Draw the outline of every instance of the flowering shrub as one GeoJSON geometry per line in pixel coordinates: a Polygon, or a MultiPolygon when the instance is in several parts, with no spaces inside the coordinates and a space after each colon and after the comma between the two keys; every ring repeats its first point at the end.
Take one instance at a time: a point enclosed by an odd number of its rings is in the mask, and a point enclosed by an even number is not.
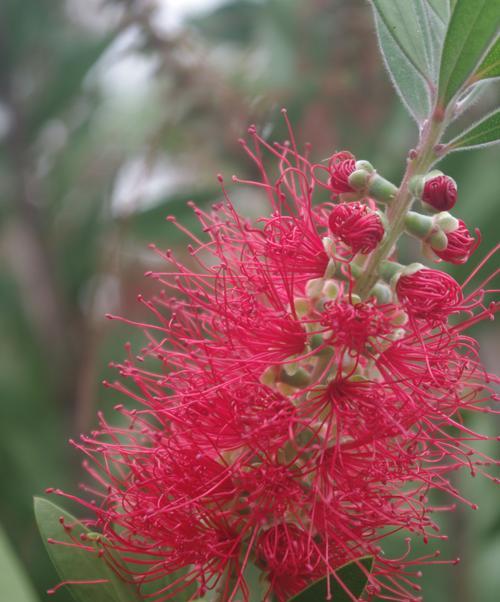
{"type": "Polygon", "coordinates": [[[148,341],[138,357],[132,354],[118,366],[122,380],[108,384],[133,400],[137,407],[115,406],[123,418],[116,427],[100,415],[98,429],[73,444],[86,456],[85,467],[94,483],[84,485],[82,496],[50,489],[83,505],[92,515],[82,522],[96,534],[72,535],[73,525],[63,520],[70,545],[94,554],[97,547],[106,564],[145,599],[168,600],[188,591],[215,601],[249,600],[256,586],[249,574],[258,570],[263,600],[287,601],[318,580],[325,579],[326,598],[353,600],[420,601],[417,565],[440,562],[437,551],[415,559],[409,537],[407,552],[394,559],[383,553],[383,539],[398,530],[427,541],[443,539],[433,514],[454,509],[456,501],[475,507],[450,483],[450,475],[461,466],[492,479],[486,467],[495,461],[474,449],[473,442],[488,439],[466,425],[466,412],[491,412],[492,377],[481,367],[477,344],[466,332],[470,325],[493,316],[498,306],[489,299],[488,255],[461,285],[438,266],[397,264],[397,243],[405,232],[419,238],[436,261],[467,262],[476,245],[465,224],[446,213],[456,201],[456,187],[447,176],[426,172],[445,153],[439,140],[449,119],[436,98],[436,109],[422,126],[419,146],[412,152],[400,187],[385,180],[369,163],[343,151],[318,164],[297,147],[291,128],[289,142],[269,144],[253,126],[242,145],[261,176],[255,181],[234,180],[268,199],[268,212],[254,221],[236,211],[221,177],[223,200],[206,213],[192,204],[205,236],[199,240],[172,217],[168,219],[190,237],[190,261],[181,261],[171,250],[154,249],[165,262],[165,271],[147,274],[161,285],[156,298],[140,300],[151,313],[151,322],[138,324],[148,341]],[[358,571],[364,587],[354,593],[340,571],[350,563],[358,571]],[[433,489],[449,494],[449,504],[435,506],[428,496],[433,489]],[[416,197],[420,197],[428,213],[409,211],[416,197]]]}

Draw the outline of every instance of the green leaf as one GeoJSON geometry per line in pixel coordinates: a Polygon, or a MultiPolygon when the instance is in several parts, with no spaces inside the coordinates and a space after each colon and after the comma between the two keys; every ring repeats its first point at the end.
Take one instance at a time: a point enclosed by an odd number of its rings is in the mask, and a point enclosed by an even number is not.
{"type": "Polygon", "coordinates": [[[436,84],[439,72],[440,60],[446,31],[448,22],[442,19],[440,15],[436,13],[428,3],[424,1],[423,8],[423,14],[425,18],[425,26],[424,30],[427,34],[426,44],[428,45],[428,51],[430,63],[430,73],[434,89],[436,84]]]}
{"type": "MultiPolygon", "coordinates": [[[[334,576],[330,576],[331,599],[337,602],[351,602],[352,597],[349,597],[344,588],[348,589],[355,598],[359,598],[363,592],[367,582],[367,573],[371,572],[373,564],[373,556],[366,556],[341,567],[335,572],[338,578],[337,580],[334,576]]],[[[327,599],[327,578],[317,581],[292,598],[290,602],[319,602],[327,599]]]]}
{"type": "Polygon", "coordinates": [[[500,36],[494,43],[472,77],[472,81],[476,81],[500,77],[500,36]]]}
{"type": "Polygon", "coordinates": [[[500,109],[497,109],[472,126],[464,132],[445,145],[449,151],[463,150],[471,148],[494,144],[500,142],[500,109]]]}
{"type": "Polygon", "coordinates": [[[438,97],[440,103],[444,109],[453,97],[459,92],[472,75],[487,49],[497,34],[500,17],[500,0],[458,0],[451,17],[443,48],[439,78],[439,90],[438,97]]]}
{"type": "Polygon", "coordinates": [[[40,498],[34,498],[34,507],[37,524],[49,555],[63,581],[81,581],[106,580],[105,583],[68,584],[68,588],[77,602],[138,602],[140,599],[133,586],[124,582],[116,574],[97,553],[97,547],[95,553],[78,548],[59,544],[48,544],[48,539],[71,544],[79,540],[81,533],[91,533],[85,526],[74,517],[50,501],[40,498]],[[65,523],[73,526],[70,537],[59,523],[62,516],[65,523]]]}
{"type": "Polygon", "coordinates": [[[403,2],[394,2],[394,0],[372,0],[376,14],[383,22],[392,38],[400,50],[415,69],[427,80],[430,73],[431,65],[428,32],[424,6],[421,0],[407,0],[403,2]]]}
{"type": "Polygon", "coordinates": [[[449,0],[427,0],[427,3],[442,22],[443,24],[447,24],[450,16],[450,7],[449,0]]]}
{"type": "Polygon", "coordinates": [[[14,602],[38,602],[38,598],[35,593],[24,568],[16,556],[2,528],[0,526],[0,590],[2,599],[14,602]]]}
{"type": "Polygon", "coordinates": [[[431,106],[430,96],[428,87],[424,80],[415,68],[408,60],[391,35],[384,22],[375,11],[375,21],[380,45],[383,57],[392,82],[404,105],[417,123],[421,123],[428,117],[431,106]]]}

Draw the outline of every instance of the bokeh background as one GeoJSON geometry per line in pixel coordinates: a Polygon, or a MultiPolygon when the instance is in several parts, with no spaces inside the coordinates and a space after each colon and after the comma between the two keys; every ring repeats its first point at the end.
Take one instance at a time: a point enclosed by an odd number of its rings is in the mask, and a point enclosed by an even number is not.
{"type": "MultiPolygon", "coordinates": [[[[140,319],[145,310],[136,300],[138,292],[151,293],[144,271],[156,267],[158,259],[147,249],[150,241],[164,248],[184,245],[181,235],[163,219],[173,213],[192,226],[193,219],[185,201],[193,199],[202,206],[220,198],[215,174],[252,176],[252,167],[236,141],[255,122],[268,139],[286,137],[279,109],[286,105],[299,140],[312,142],[317,161],[344,147],[373,162],[384,175],[397,181],[403,171],[406,152],[416,140],[416,128],[402,108],[382,67],[368,3],[361,0],[4,0],[0,4],[0,511],[5,536],[0,543],[0,600],[10,575],[1,559],[14,552],[33,587],[20,602],[48,600],[45,590],[58,581],[35,528],[31,498],[49,486],[75,487],[81,476],[80,461],[66,440],[92,428],[97,408],[109,412],[116,399],[99,382],[114,375],[107,362],[123,357],[125,341],[140,349],[140,333],[104,318],[106,311],[140,319]]],[[[463,474],[455,477],[480,509],[477,513],[461,506],[442,523],[451,540],[443,546],[443,557],[462,557],[459,567],[429,567],[423,579],[426,602],[496,602],[500,596],[500,518],[498,490],[489,482],[463,474]]],[[[495,147],[451,156],[443,167],[459,181],[460,197],[457,214],[483,231],[484,243],[478,258],[496,243],[500,220],[499,153],[495,147]]],[[[482,339],[484,361],[493,369],[499,353],[498,333],[490,325],[474,333],[482,339]]],[[[258,201],[236,189],[230,191],[243,212],[256,212],[258,201]]],[[[474,426],[494,434],[500,426],[487,416],[474,426]]],[[[62,589],[51,601],[68,602],[71,595],[62,589]]],[[[499,90],[491,87],[485,102],[494,102],[499,90]]]]}

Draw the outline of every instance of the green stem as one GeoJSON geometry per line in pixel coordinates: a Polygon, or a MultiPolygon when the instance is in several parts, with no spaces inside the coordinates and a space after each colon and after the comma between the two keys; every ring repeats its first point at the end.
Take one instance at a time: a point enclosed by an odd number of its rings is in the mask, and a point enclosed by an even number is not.
{"type": "Polygon", "coordinates": [[[426,173],[439,157],[435,151],[435,147],[438,143],[446,125],[445,120],[434,117],[424,126],[417,149],[412,154],[408,161],[406,170],[395,198],[390,205],[387,212],[387,220],[388,224],[385,237],[381,245],[373,252],[364,268],[363,273],[357,282],[355,291],[363,300],[367,297],[379,278],[380,263],[390,255],[395,244],[404,230],[405,217],[413,202],[413,196],[409,188],[411,179],[416,175],[426,173]]]}

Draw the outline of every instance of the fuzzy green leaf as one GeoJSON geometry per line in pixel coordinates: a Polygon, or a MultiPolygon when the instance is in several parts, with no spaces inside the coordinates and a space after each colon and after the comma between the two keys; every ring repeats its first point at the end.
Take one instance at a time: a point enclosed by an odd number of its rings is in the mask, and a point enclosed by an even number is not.
{"type": "Polygon", "coordinates": [[[500,21],[500,0],[458,0],[452,14],[444,43],[439,78],[439,90],[438,95],[439,101],[443,108],[447,106],[450,101],[463,87],[469,80],[498,32],[498,25],[500,21]]]}
{"type": "Polygon", "coordinates": [[[34,591],[27,574],[24,568],[16,556],[2,528],[0,526],[0,590],[2,599],[14,602],[36,602],[39,600],[34,591]]]}
{"type": "Polygon", "coordinates": [[[65,523],[73,526],[71,535],[77,542],[82,533],[91,533],[88,529],[74,517],[50,501],[40,498],[35,498],[34,507],[37,524],[49,555],[62,581],[88,581],[101,580],[105,582],[99,583],[68,584],[68,588],[77,602],[138,602],[140,599],[134,587],[121,580],[102,558],[98,558],[97,549],[95,553],[75,547],[58,544],[49,544],[47,540],[51,539],[64,543],[75,543],[60,524],[60,517],[64,518],[65,523]]]}
{"type": "Polygon", "coordinates": [[[404,2],[394,2],[394,0],[372,0],[376,15],[382,20],[395,43],[413,67],[425,78],[429,76],[431,65],[429,54],[429,48],[428,31],[426,25],[426,18],[424,6],[422,0],[408,0],[404,2]]]}
{"type": "Polygon", "coordinates": [[[446,145],[449,151],[463,150],[483,146],[494,144],[500,142],[500,109],[497,109],[472,126],[464,132],[455,138],[446,145]]]}
{"type": "Polygon", "coordinates": [[[439,18],[443,24],[447,24],[450,16],[450,7],[449,0],[427,0],[428,4],[439,18]]]}
{"type": "Polygon", "coordinates": [[[415,120],[419,123],[426,119],[430,111],[431,102],[428,87],[425,81],[419,73],[406,57],[391,35],[383,20],[382,20],[375,11],[375,21],[380,45],[383,57],[392,82],[404,105],[415,120]]]}
{"type": "Polygon", "coordinates": [[[434,90],[436,85],[439,73],[440,62],[443,45],[448,23],[448,19],[443,19],[442,16],[435,11],[428,1],[424,1],[422,7],[422,14],[425,21],[424,31],[427,37],[426,42],[430,64],[430,76],[434,90]]]}
{"type": "MultiPolygon", "coordinates": [[[[373,556],[366,556],[340,567],[336,572],[336,577],[332,576],[330,578],[331,599],[337,602],[351,602],[353,596],[358,599],[364,590],[368,580],[367,575],[371,572],[373,564],[373,556]],[[346,593],[346,589],[351,592],[352,596],[350,596],[346,593]]],[[[292,598],[289,602],[319,602],[327,599],[327,578],[317,581],[292,598]]]]}

